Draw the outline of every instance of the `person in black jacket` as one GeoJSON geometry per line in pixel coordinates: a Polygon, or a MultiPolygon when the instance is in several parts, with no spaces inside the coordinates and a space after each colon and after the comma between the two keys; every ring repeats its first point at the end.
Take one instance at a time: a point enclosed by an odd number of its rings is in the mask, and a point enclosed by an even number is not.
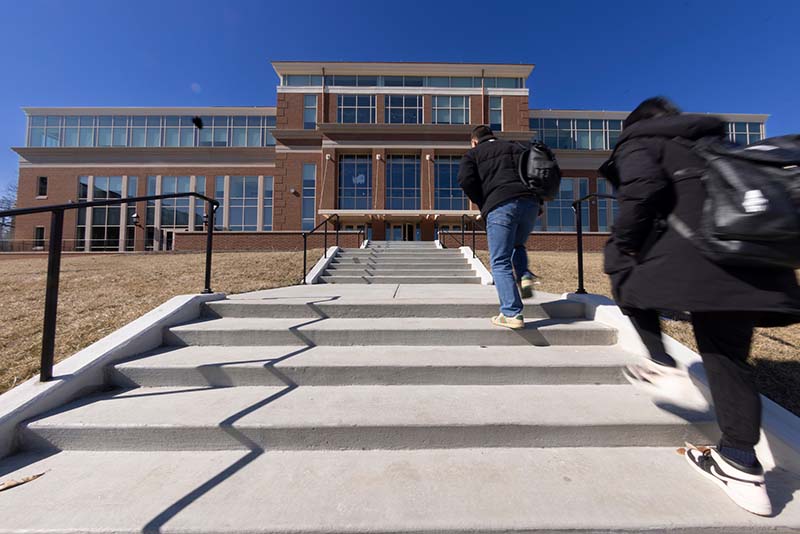
{"type": "Polygon", "coordinates": [[[689,380],[685,371],[679,369],[662,344],[658,310],[690,312],[697,344],[702,357],[722,435],[718,447],[705,450],[689,449],[685,455],[691,466],[718,483],[736,503],[752,513],[770,515],[771,507],[764,484],[763,469],[755,454],[761,422],[761,405],[752,370],[746,363],[755,326],[785,325],[800,321],[800,289],[792,269],[726,267],[713,262],[664,222],[669,214],[674,214],[694,230],[698,230],[705,194],[699,175],[705,163],[684,143],[710,136],[721,137],[725,135],[724,123],[712,116],[684,114],[668,100],[658,97],[644,101],[624,122],[624,130],[610,159],[599,170],[616,186],[619,212],[605,250],[605,270],[610,276],[615,300],[632,321],[649,352],[651,359],[627,369],[627,378],[640,388],[674,397],[689,380]]]}
{"type": "Polygon", "coordinates": [[[500,302],[500,314],[492,318],[493,324],[514,329],[524,328],[523,307],[518,282],[524,298],[531,297],[534,278],[528,267],[528,259],[525,246],[539,212],[539,200],[522,182],[518,175],[517,164],[525,149],[520,144],[498,139],[489,127],[482,125],[472,130],[471,139],[472,149],[465,154],[460,163],[458,181],[465,193],[479,208],[486,224],[492,274],[500,302]]]}

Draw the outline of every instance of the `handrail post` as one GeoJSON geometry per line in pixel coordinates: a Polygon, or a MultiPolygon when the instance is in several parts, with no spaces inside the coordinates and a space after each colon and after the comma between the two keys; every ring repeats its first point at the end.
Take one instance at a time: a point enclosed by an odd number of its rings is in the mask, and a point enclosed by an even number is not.
{"type": "Polygon", "coordinates": [[[577,243],[578,265],[578,287],[576,291],[577,294],[585,294],[586,292],[584,287],[583,258],[582,227],[581,201],[579,200],[572,206],[576,213],[577,233],[577,243]]]}
{"type": "Polygon", "coordinates": [[[306,285],[307,261],[307,233],[303,231],[302,235],[303,239],[303,270],[302,285],[306,285]]]}
{"type": "Polygon", "coordinates": [[[215,209],[210,200],[207,204],[207,229],[206,252],[205,278],[204,285],[203,294],[208,294],[212,293],[211,284],[211,269],[212,261],[213,239],[213,234],[215,214],[215,209]]]}
{"type": "Polygon", "coordinates": [[[42,339],[40,379],[44,383],[53,379],[53,371],[58,298],[63,229],[64,209],[59,209],[51,212],[51,221],[48,260],[48,269],[46,287],[45,309],[42,339]]]}
{"type": "Polygon", "coordinates": [[[473,260],[476,256],[475,248],[476,246],[476,233],[475,224],[473,221],[472,228],[472,244],[473,260]]]}

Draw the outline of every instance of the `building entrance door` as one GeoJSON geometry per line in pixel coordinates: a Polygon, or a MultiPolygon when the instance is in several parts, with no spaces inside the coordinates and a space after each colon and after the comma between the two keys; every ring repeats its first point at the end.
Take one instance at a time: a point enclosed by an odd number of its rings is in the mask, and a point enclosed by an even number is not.
{"type": "Polygon", "coordinates": [[[395,224],[387,225],[387,240],[396,241],[415,241],[420,240],[420,231],[419,224],[407,223],[402,224],[395,224]]]}

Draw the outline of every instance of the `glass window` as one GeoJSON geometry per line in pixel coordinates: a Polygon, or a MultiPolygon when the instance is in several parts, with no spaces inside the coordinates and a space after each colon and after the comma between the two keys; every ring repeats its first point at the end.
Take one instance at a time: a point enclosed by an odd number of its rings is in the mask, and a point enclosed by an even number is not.
{"type": "Polygon", "coordinates": [[[48,193],[48,178],[45,176],[39,176],[37,180],[37,196],[43,197],[42,196],[46,197],[48,193]]]}
{"type": "Polygon", "coordinates": [[[433,96],[433,124],[469,124],[469,97],[463,96],[433,96]]]}
{"type": "MultiPolygon", "coordinates": [[[[204,216],[209,207],[207,202],[199,198],[194,198],[195,209],[194,214],[194,228],[196,231],[200,231],[204,230],[204,216]]],[[[195,176],[195,192],[202,195],[206,194],[206,176],[195,176]]]]}
{"type": "Polygon", "coordinates": [[[423,97],[420,95],[384,95],[385,107],[385,114],[384,121],[388,124],[421,124],[423,116],[423,97]]]}
{"type": "MultiPolygon", "coordinates": [[[[598,231],[603,232],[610,232],[614,222],[616,220],[619,208],[618,203],[615,199],[611,199],[597,198],[598,225],[598,231]]],[[[611,195],[615,194],[609,182],[603,178],[598,178],[597,183],[597,192],[601,194],[607,194],[611,195]]]]}
{"type": "Polygon", "coordinates": [[[274,178],[271,176],[263,176],[263,217],[262,230],[267,231],[273,231],[273,216],[274,178]]]}
{"type": "Polygon", "coordinates": [[[435,160],[435,209],[440,210],[466,210],[469,206],[469,202],[459,184],[457,179],[460,159],[458,156],[437,156],[435,160]]]}
{"type": "Polygon", "coordinates": [[[304,129],[315,129],[317,122],[317,95],[304,95],[304,108],[303,113],[304,129]]]}
{"type": "Polygon", "coordinates": [[[215,230],[222,230],[224,227],[224,220],[225,188],[225,176],[215,176],[215,182],[214,199],[219,202],[219,206],[216,211],[214,225],[215,230]]]}
{"type": "Polygon", "coordinates": [[[313,229],[315,225],[316,212],[315,205],[316,173],[316,164],[304,163],[302,172],[303,184],[301,217],[302,215],[302,230],[309,231],[313,229]]]}
{"type": "Polygon", "coordinates": [[[338,95],[337,98],[338,107],[337,112],[339,123],[352,124],[375,123],[376,105],[375,95],[338,95]]]}
{"type": "Polygon", "coordinates": [[[386,172],[386,208],[392,210],[420,210],[420,160],[418,156],[391,155],[387,157],[386,172]]]}
{"type": "MultiPolygon", "coordinates": [[[[555,199],[545,204],[545,216],[546,230],[553,232],[574,232],[576,228],[576,220],[575,213],[572,207],[572,202],[588,194],[588,178],[562,178],[559,194],[555,199]]],[[[589,203],[585,202],[582,206],[582,227],[584,231],[589,231],[589,203]]]]}
{"type": "MultiPolygon", "coordinates": [[[[85,236],[89,234],[89,250],[96,251],[120,251],[121,222],[121,205],[116,206],[101,206],[91,208],[91,221],[87,222],[85,214],[79,214],[78,221],[79,228],[83,228],[78,233],[80,246],[85,249],[85,236]]],[[[123,197],[123,181],[121,176],[94,176],[91,181],[92,196],[91,200],[119,199],[123,197]]],[[[84,185],[89,186],[82,178],[79,183],[79,196],[83,193],[84,185]]]]}
{"type": "Polygon", "coordinates": [[[372,172],[371,155],[341,155],[339,159],[339,172],[338,205],[339,209],[356,209],[367,210],[373,208],[372,172]]]}
{"type": "Polygon", "coordinates": [[[258,201],[258,176],[230,176],[230,191],[228,203],[229,207],[228,229],[231,231],[257,231],[258,201]]]}
{"type": "Polygon", "coordinates": [[[502,131],[502,97],[489,97],[489,116],[490,128],[495,131],[502,131]]]}

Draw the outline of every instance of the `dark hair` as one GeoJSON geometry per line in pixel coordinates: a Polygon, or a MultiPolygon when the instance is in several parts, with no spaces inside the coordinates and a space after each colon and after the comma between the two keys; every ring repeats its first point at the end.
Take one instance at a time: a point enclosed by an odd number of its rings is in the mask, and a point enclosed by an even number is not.
{"type": "Polygon", "coordinates": [[[665,116],[678,115],[682,111],[666,97],[657,96],[659,97],[648,98],[638,105],[628,116],[623,123],[623,128],[627,128],[641,120],[665,116]]]}
{"type": "Polygon", "coordinates": [[[482,138],[489,136],[494,136],[494,134],[490,127],[483,125],[479,125],[472,130],[471,135],[471,139],[479,140],[482,138]]]}

